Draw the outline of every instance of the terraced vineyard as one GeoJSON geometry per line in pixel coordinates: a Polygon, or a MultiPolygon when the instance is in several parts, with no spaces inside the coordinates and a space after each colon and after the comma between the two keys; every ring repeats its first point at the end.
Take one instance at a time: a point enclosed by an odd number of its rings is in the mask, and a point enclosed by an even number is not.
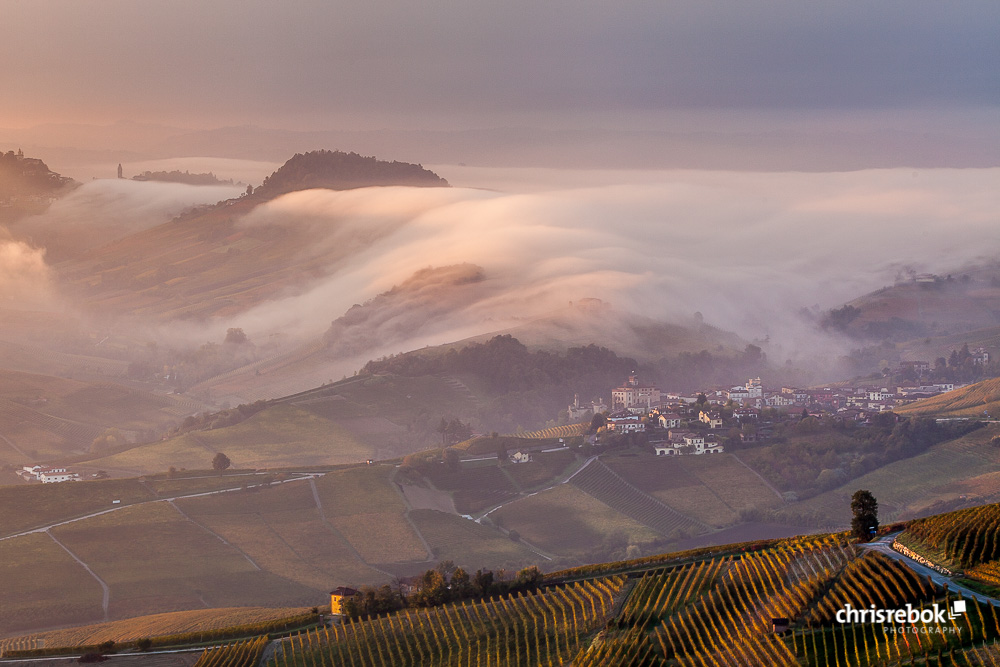
{"type": "Polygon", "coordinates": [[[407,610],[388,616],[303,633],[286,640],[269,665],[273,667],[350,665],[354,667],[504,665],[541,665],[564,664],[582,649],[585,636],[604,625],[611,616],[615,597],[621,592],[625,582],[625,577],[610,577],[531,593],[472,603],[463,602],[430,609],[407,610]]]}
{"type": "Polygon", "coordinates": [[[915,520],[907,526],[906,534],[918,540],[932,549],[942,551],[947,558],[962,567],[969,567],[1000,559],[1000,505],[993,504],[915,520]]]}
{"type": "Polygon", "coordinates": [[[641,491],[627,482],[600,461],[593,461],[571,479],[571,483],[590,495],[631,518],[669,537],[676,531],[704,532],[709,528],[704,524],[681,514],[661,501],[641,491]]]}

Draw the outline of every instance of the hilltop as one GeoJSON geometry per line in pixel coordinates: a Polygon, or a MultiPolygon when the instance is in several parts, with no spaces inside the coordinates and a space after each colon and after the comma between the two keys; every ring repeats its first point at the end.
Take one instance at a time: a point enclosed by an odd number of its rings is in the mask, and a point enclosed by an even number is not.
{"type": "Polygon", "coordinates": [[[320,150],[295,155],[276,171],[265,179],[261,186],[254,190],[254,197],[258,199],[270,199],[292,191],[320,188],[339,190],[363,187],[398,185],[424,187],[448,187],[448,181],[419,165],[403,162],[378,160],[374,157],[338,151],[320,150]]]}

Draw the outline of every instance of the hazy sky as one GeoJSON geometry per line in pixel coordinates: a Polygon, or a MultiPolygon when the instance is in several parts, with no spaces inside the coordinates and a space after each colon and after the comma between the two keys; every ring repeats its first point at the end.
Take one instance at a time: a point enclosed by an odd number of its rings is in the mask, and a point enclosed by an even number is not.
{"type": "Polygon", "coordinates": [[[969,114],[985,123],[995,122],[1000,104],[1000,4],[994,1],[882,0],[878,2],[777,0],[757,1],[596,0],[588,2],[510,0],[506,2],[343,0],[0,0],[4,38],[0,40],[1,126],[18,127],[49,121],[113,122],[123,118],[196,127],[251,123],[292,128],[369,127],[442,128],[511,125],[651,125],[737,112],[744,120],[770,114],[809,118],[855,114],[875,118],[969,114]]]}

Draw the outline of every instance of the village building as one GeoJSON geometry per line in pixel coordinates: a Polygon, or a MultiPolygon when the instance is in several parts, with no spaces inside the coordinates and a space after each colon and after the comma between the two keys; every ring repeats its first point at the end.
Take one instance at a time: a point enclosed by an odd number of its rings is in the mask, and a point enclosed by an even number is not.
{"type": "Polygon", "coordinates": [[[669,412],[667,413],[661,413],[658,418],[659,426],[664,429],[680,428],[683,419],[676,413],[669,412]]]}
{"type": "Polygon", "coordinates": [[[666,442],[654,443],[654,450],[657,456],[701,455],[703,454],[720,453],[724,452],[724,447],[712,436],[707,437],[698,433],[688,432],[677,432],[671,431],[666,442]]]}
{"type": "Polygon", "coordinates": [[[699,414],[699,420],[709,426],[709,428],[714,429],[722,428],[723,422],[721,414],[716,411],[701,411],[699,414]]]}
{"type": "Polygon", "coordinates": [[[510,463],[526,463],[531,462],[532,458],[530,452],[524,451],[517,451],[509,456],[510,463]]]}
{"type": "Polygon", "coordinates": [[[620,433],[637,432],[645,432],[646,426],[639,415],[626,410],[620,410],[609,415],[607,419],[606,429],[620,433]]]}
{"type": "Polygon", "coordinates": [[[330,592],[331,600],[331,613],[340,615],[344,613],[343,604],[349,599],[358,595],[358,591],[352,588],[341,586],[330,592]]]}
{"type": "Polygon", "coordinates": [[[612,390],[612,404],[617,408],[629,409],[635,407],[640,407],[648,410],[654,405],[659,404],[661,399],[660,390],[654,385],[641,383],[633,372],[623,386],[616,388],[612,390]]]}

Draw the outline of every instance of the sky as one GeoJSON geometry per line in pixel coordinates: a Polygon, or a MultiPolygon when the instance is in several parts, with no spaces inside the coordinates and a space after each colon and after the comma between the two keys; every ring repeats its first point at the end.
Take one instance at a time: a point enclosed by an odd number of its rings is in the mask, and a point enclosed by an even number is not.
{"type": "Polygon", "coordinates": [[[925,0],[805,3],[797,0],[676,2],[663,0],[470,2],[463,0],[398,1],[262,0],[0,0],[5,35],[0,42],[0,89],[7,91],[0,113],[0,128],[51,122],[111,123],[124,119],[194,128],[247,124],[294,129],[454,129],[508,126],[528,127],[699,128],[710,122],[760,129],[824,122],[898,123],[920,131],[959,118],[966,126],[995,124],[1000,103],[1000,4],[983,0],[947,3],[925,0]]]}

